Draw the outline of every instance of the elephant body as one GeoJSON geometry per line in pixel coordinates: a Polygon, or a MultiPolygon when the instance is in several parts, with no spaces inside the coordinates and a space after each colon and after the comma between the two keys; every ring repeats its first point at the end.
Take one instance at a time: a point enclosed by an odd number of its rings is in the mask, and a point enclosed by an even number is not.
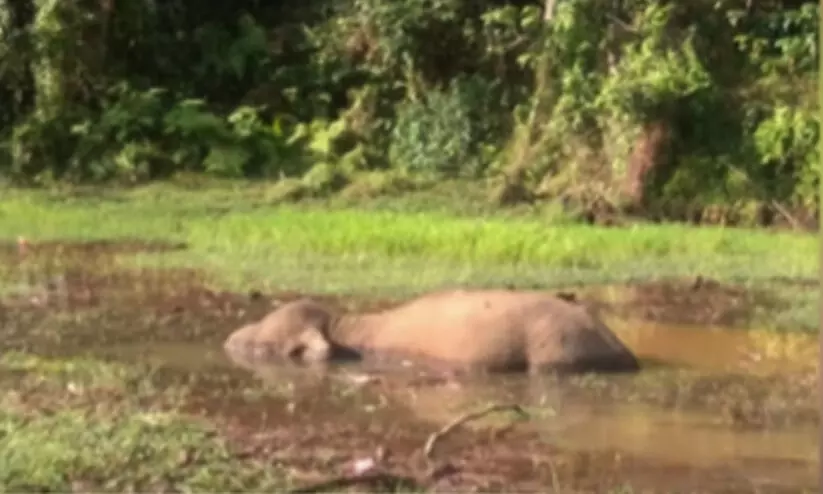
{"type": "Polygon", "coordinates": [[[244,326],[230,335],[224,346],[229,355],[247,360],[288,360],[304,363],[319,363],[346,357],[362,358],[387,357],[440,363],[456,369],[484,372],[540,372],[635,371],[639,369],[638,360],[610,329],[588,308],[570,299],[539,291],[493,290],[449,290],[424,295],[390,309],[367,313],[340,313],[321,303],[310,299],[302,299],[284,304],[258,322],[244,326]]]}

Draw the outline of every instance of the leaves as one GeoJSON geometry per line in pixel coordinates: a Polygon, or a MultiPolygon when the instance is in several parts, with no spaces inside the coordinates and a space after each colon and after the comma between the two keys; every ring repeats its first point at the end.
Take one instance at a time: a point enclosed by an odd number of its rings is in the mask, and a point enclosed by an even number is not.
{"type": "MultiPolygon", "coordinates": [[[[396,168],[423,175],[464,176],[522,168],[531,186],[552,179],[554,195],[585,187],[597,191],[613,189],[639,130],[650,121],[670,119],[677,138],[675,160],[684,184],[717,183],[715,194],[746,194],[742,176],[783,199],[800,194],[806,203],[814,203],[811,178],[818,136],[817,124],[808,117],[816,110],[819,17],[816,4],[802,2],[795,8],[777,8],[770,4],[744,11],[737,2],[706,2],[563,0],[548,23],[540,5],[459,0],[375,0],[317,1],[291,6],[259,2],[205,4],[185,0],[169,3],[128,0],[112,3],[73,4],[44,0],[27,4],[34,9],[28,21],[12,11],[0,19],[0,53],[17,55],[0,61],[0,106],[13,109],[0,128],[0,175],[42,183],[50,180],[135,182],[187,171],[234,177],[303,177],[319,162],[347,174],[392,163],[396,168]],[[774,189],[767,184],[779,175],[786,184],[774,189]]],[[[700,194],[680,187],[683,196],[700,194]]]]}

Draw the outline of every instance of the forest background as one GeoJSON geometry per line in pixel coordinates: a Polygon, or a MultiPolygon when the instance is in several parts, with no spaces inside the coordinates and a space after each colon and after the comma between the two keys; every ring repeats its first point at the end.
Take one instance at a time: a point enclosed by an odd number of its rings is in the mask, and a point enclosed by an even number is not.
{"type": "Polygon", "coordinates": [[[0,0],[0,177],[8,183],[29,185],[132,184],[184,175],[273,181],[271,200],[297,200],[343,194],[352,197],[398,194],[447,182],[480,184],[487,200],[497,205],[554,203],[583,218],[629,213],[650,218],[734,224],[817,223],[819,193],[817,84],[819,9],[817,2],[792,0],[691,0],[687,2],[636,0],[309,0],[196,2],[192,0],[0,0]]]}

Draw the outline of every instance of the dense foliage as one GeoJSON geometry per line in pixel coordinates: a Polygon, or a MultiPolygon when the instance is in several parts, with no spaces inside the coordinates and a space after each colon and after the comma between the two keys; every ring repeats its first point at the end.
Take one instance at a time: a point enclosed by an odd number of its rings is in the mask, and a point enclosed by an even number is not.
{"type": "Polygon", "coordinates": [[[590,208],[634,208],[669,216],[706,215],[720,206],[724,217],[756,216],[773,207],[780,211],[817,211],[818,113],[816,91],[819,16],[817,2],[781,0],[659,0],[434,0],[287,0],[279,1],[107,0],[70,2],[55,0],[0,0],[0,176],[29,183],[116,181],[137,182],[183,172],[278,179],[287,196],[327,194],[348,187],[384,191],[448,177],[489,179],[499,201],[556,199],[590,208]]]}

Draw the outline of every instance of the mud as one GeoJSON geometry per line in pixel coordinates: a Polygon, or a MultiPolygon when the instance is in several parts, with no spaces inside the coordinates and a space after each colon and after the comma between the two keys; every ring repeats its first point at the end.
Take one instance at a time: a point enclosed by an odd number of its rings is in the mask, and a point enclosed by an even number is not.
{"type": "MultiPolygon", "coordinates": [[[[185,410],[220,425],[237,454],[286,465],[302,486],[334,480],[330,487],[380,491],[400,487],[440,490],[491,490],[544,491],[547,484],[562,492],[604,492],[626,484],[636,492],[795,492],[816,487],[818,422],[816,391],[817,342],[810,338],[716,329],[720,326],[744,324],[755,307],[778,303],[761,294],[700,279],[575,291],[581,300],[599,307],[621,338],[651,365],[637,377],[528,380],[511,378],[463,382],[446,375],[425,372],[367,373],[356,366],[345,366],[323,373],[280,367],[249,372],[230,365],[219,345],[232,328],[266,314],[275,304],[303,296],[298,293],[232,293],[211,289],[202,273],[188,270],[159,271],[127,269],[117,263],[118,257],[148,250],[160,251],[183,246],[136,243],[51,244],[32,245],[22,256],[18,245],[0,246],[0,266],[10,288],[0,291],[1,348],[29,351],[48,356],[88,355],[131,362],[152,363],[160,368],[151,378],[159,389],[177,387],[186,390],[185,410]],[[534,411],[530,421],[513,423],[501,416],[461,428],[443,439],[432,462],[420,453],[428,435],[459,415],[491,401],[518,402],[534,411]],[[353,461],[373,458],[381,475],[349,483],[353,461]]],[[[397,301],[321,297],[333,303],[363,310],[394,305],[397,301]]]]}
{"type": "MultiPolygon", "coordinates": [[[[723,284],[697,276],[692,279],[648,282],[629,285],[620,285],[589,287],[581,290],[580,298],[608,313],[621,318],[628,318],[670,325],[689,325],[730,327],[744,325],[750,320],[754,307],[776,309],[785,304],[762,291],[723,284]]],[[[799,283],[795,280],[784,280],[786,284],[799,283]]]]}

